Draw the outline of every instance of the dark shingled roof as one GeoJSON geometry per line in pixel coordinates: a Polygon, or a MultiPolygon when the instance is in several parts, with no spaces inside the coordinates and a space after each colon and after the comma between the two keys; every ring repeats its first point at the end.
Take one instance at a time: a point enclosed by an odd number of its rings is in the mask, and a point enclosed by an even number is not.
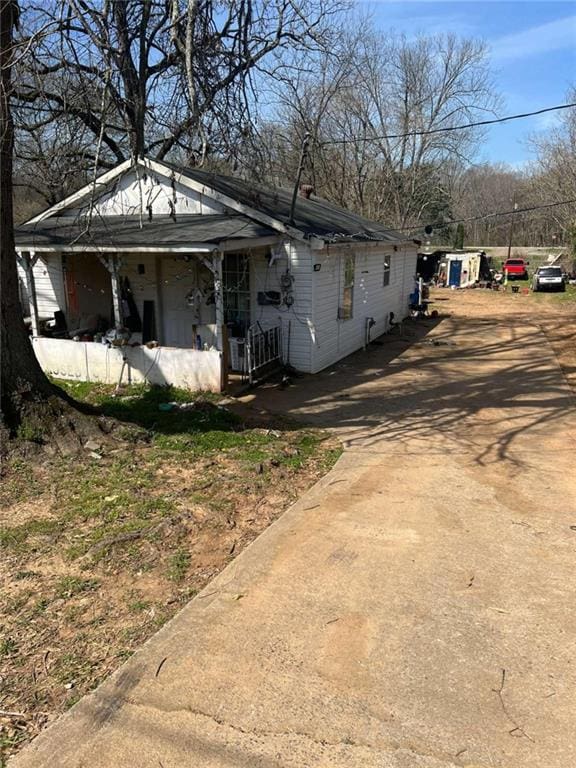
{"type": "MultiPolygon", "coordinates": [[[[375,240],[395,243],[410,239],[378,223],[364,218],[338,206],[322,198],[313,196],[307,199],[299,195],[297,199],[293,226],[305,234],[330,241],[363,240],[375,240]]],[[[272,189],[253,182],[196,169],[182,168],[162,160],[162,164],[173,170],[176,175],[181,174],[237,201],[272,217],[285,224],[289,224],[290,213],[293,190],[285,188],[272,189]]]]}
{"type": "Polygon", "coordinates": [[[155,215],[150,222],[146,216],[140,226],[140,216],[117,216],[93,217],[88,233],[86,230],[86,220],[75,216],[58,216],[18,227],[15,233],[17,247],[39,248],[43,246],[116,246],[123,249],[142,246],[154,247],[184,246],[194,243],[217,244],[225,240],[241,240],[278,235],[276,231],[240,214],[193,215],[176,215],[176,221],[166,215],[155,215]]]}

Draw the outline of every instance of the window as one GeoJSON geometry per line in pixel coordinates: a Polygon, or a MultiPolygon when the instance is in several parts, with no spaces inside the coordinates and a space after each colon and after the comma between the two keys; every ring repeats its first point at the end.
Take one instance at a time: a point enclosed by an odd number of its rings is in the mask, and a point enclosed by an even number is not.
{"type": "Polygon", "coordinates": [[[339,318],[343,320],[351,319],[353,315],[353,302],[354,286],[355,264],[355,256],[353,255],[346,255],[344,259],[344,275],[343,283],[342,300],[339,313],[339,318]]]}
{"type": "Polygon", "coordinates": [[[390,284],[391,258],[391,255],[384,255],[384,261],[383,284],[384,288],[390,284]]]}
{"type": "Polygon", "coordinates": [[[223,284],[224,316],[225,323],[230,326],[231,335],[235,337],[243,337],[250,324],[250,262],[247,254],[241,254],[230,253],[224,255],[223,268],[223,284]]]}

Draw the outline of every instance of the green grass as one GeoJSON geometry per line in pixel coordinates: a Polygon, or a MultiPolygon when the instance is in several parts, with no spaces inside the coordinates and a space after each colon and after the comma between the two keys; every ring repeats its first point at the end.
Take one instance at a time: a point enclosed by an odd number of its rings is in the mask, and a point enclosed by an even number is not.
{"type": "Polygon", "coordinates": [[[181,549],[172,555],[169,560],[167,575],[170,580],[177,582],[181,582],[185,577],[191,561],[191,557],[188,551],[181,549]]]}
{"type": "MultiPolygon", "coordinates": [[[[217,491],[223,487],[216,460],[201,470],[196,479],[194,472],[198,461],[213,458],[231,462],[236,483],[242,485],[244,477],[262,476],[263,483],[279,468],[298,473],[309,461],[317,460],[326,472],[340,456],[340,449],[322,449],[323,434],[290,424],[278,430],[248,428],[236,414],[217,405],[216,398],[171,388],[136,386],[125,388],[121,396],[114,397],[114,387],[96,384],[58,381],[59,385],[77,399],[98,407],[105,414],[138,425],[147,431],[148,443],[125,445],[111,453],[109,445],[103,449],[101,459],[69,457],[53,458],[47,472],[53,496],[50,501],[53,517],[29,520],[0,528],[0,545],[13,552],[40,552],[58,542],[68,561],[89,556],[96,562],[119,554],[138,563],[138,553],[147,540],[152,542],[161,523],[178,516],[182,503],[181,495],[163,477],[165,466],[171,472],[188,471],[192,479],[185,504],[207,505],[216,512],[228,512],[231,502],[217,491]],[[191,403],[195,406],[188,410],[160,411],[159,406],[165,402],[191,403]]],[[[14,458],[5,486],[0,491],[0,503],[34,500],[47,486],[25,470],[20,459],[14,458]]],[[[172,579],[177,581],[185,568],[183,562],[171,565],[172,579]]],[[[61,591],[70,592],[64,585],[61,591]]]]}
{"type": "Polygon", "coordinates": [[[17,645],[15,640],[9,637],[0,639],[0,658],[7,656],[12,655],[17,652],[17,645]]]}
{"type": "MultiPolygon", "coordinates": [[[[554,291],[530,291],[530,295],[539,301],[544,301],[561,304],[576,302],[576,286],[572,285],[566,285],[566,292],[554,291]]],[[[511,291],[511,287],[518,286],[521,292],[523,288],[530,288],[532,284],[532,276],[527,280],[510,280],[508,283],[508,290],[511,291]]]]}
{"type": "MultiPolygon", "coordinates": [[[[0,484],[0,506],[10,522],[0,527],[0,550],[13,574],[12,591],[0,601],[0,623],[5,641],[0,641],[0,661],[8,668],[6,705],[31,713],[63,711],[109,673],[113,659],[119,663],[159,628],[219,570],[320,475],[329,470],[341,453],[320,431],[280,419],[242,417],[218,405],[220,397],[167,388],[138,386],[125,388],[117,398],[113,387],[86,383],[56,382],[77,400],[90,404],[115,421],[111,433],[102,437],[97,459],[86,450],[71,456],[35,454],[34,461],[24,461],[18,453],[6,459],[0,484]],[[41,655],[48,669],[39,688],[30,685],[41,655]],[[192,403],[189,409],[160,410],[161,403],[192,403]],[[45,657],[45,636],[50,638],[50,654],[45,657]]],[[[0,745],[8,753],[17,750],[20,737],[10,735],[0,745]]],[[[22,731],[23,741],[35,732],[32,718],[22,731]]]]}
{"type": "Polygon", "coordinates": [[[57,598],[67,599],[88,591],[91,591],[97,588],[99,584],[98,580],[94,579],[83,579],[73,576],[68,575],[61,578],[56,585],[55,593],[57,598]]]}
{"type": "Polygon", "coordinates": [[[60,521],[51,519],[33,519],[19,525],[8,527],[6,526],[0,527],[0,547],[11,547],[17,549],[21,549],[24,545],[29,543],[29,539],[41,539],[44,537],[53,537],[58,535],[62,528],[62,524],[60,521]]]}
{"type": "Polygon", "coordinates": [[[137,425],[156,434],[169,435],[187,433],[198,433],[214,431],[228,431],[240,428],[240,419],[229,411],[216,405],[221,396],[208,393],[200,394],[172,387],[137,385],[124,388],[119,395],[114,395],[115,386],[82,382],[72,382],[61,380],[53,380],[55,384],[77,400],[95,406],[105,415],[125,423],[137,425]],[[163,410],[159,407],[168,403],[187,404],[196,403],[197,407],[189,410],[163,410]]]}

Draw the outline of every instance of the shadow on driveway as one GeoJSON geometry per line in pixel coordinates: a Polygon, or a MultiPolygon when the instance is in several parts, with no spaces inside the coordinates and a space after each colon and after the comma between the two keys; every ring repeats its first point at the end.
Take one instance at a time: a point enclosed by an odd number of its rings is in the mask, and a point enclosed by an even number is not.
{"type": "Polygon", "coordinates": [[[558,424],[574,416],[574,398],[549,344],[538,328],[523,321],[468,318],[457,317],[407,323],[405,338],[384,336],[366,352],[358,352],[320,374],[296,379],[294,384],[283,390],[277,385],[264,387],[252,394],[252,404],[258,407],[278,411],[337,431],[344,439],[348,448],[382,450],[391,444],[418,451],[454,450],[472,452],[475,461],[482,465],[504,460],[523,463],[514,448],[524,451],[534,447],[534,440],[554,441],[558,424]]]}

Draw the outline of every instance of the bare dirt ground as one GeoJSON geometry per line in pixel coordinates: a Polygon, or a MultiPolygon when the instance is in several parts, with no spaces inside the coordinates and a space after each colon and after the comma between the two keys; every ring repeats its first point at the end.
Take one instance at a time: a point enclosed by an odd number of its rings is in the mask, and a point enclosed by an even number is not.
{"type": "Polygon", "coordinates": [[[288,388],[263,387],[244,398],[253,406],[297,417],[331,430],[345,443],[345,451],[331,472],[305,494],[118,671],[19,754],[14,764],[20,768],[115,768],[120,765],[209,768],[560,768],[576,765],[574,639],[576,635],[574,570],[576,497],[572,475],[576,428],[575,398],[565,376],[571,374],[574,324],[572,297],[469,291],[434,294],[445,318],[405,323],[402,339],[395,333],[316,376],[298,379],[288,388]]]}
{"type": "Polygon", "coordinates": [[[511,284],[506,292],[493,292],[477,289],[456,292],[440,289],[434,291],[432,297],[437,302],[434,306],[442,313],[457,312],[458,316],[473,318],[504,318],[508,317],[512,320],[523,319],[529,324],[535,325],[543,332],[554,351],[565,376],[572,388],[576,391],[576,286],[568,286],[566,293],[512,293],[511,284]]]}
{"type": "Polygon", "coordinates": [[[77,384],[76,395],[81,399],[104,402],[134,423],[142,416],[163,420],[142,439],[90,451],[80,457],[14,457],[3,468],[0,484],[0,721],[0,765],[55,718],[103,680],[180,609],[332,465],[341,451],[318,430],[308,430],[277,419],[199,400],[190,411],[159,414],[157,402],[147,403],[148,392],[127,390],[119,401],[109,399],[109,389],[77,384]]]}

